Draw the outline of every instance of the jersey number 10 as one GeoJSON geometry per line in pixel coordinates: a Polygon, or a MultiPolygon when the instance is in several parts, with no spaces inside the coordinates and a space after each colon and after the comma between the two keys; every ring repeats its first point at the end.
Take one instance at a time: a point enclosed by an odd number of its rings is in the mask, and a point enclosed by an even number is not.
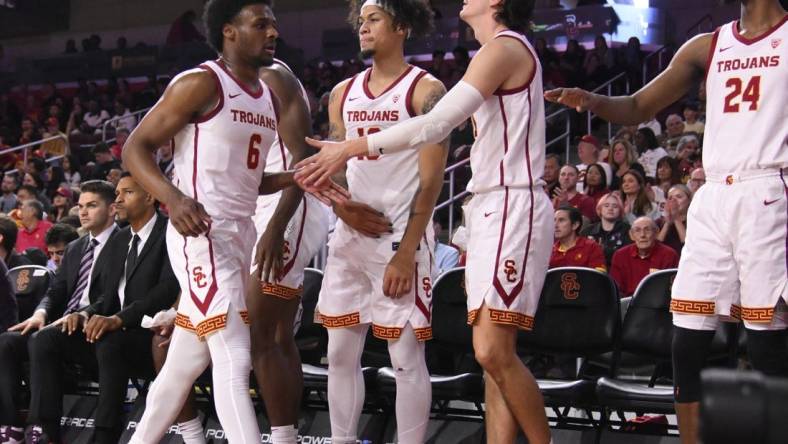
{"type": "MultiPolygon", "coordinates": [[[[366,135],[364,128],[357,128],[359,138],[367,136],[375,133],[380,132],[380,128],[375,127],[371,127],[366,129],[366,135]]],[[[376,160],[381,156],[360,155],[362,156],[357,156],[357,160],[376,160]]]]}
{"type": "Polygon", "coordinates": [[[760,97],[760,76],[753,76],[749,81],[743,90],[743,79],[736,77],[728,78],[725,85],[727,89],[733,89],[726,95],[723,113],[735,113],[740,111],[740,104],[744,105],[744,102],[749,102],[749,111],[757,111],[760,97]],[[739,95],[742,98],[739,100],[739,95]]]}

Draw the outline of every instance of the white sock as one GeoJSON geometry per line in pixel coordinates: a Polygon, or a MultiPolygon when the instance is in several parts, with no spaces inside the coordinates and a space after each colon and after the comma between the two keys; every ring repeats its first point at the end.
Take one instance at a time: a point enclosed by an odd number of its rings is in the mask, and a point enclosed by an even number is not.
{"type": "Polygon", "coordinates": [[[191,420],[184,422],[178,424],[180,433],[185,444],[206,444],[205,435],[199,416],[191,420]]]}
{"type": "Polygon", "coordinates": [[[272,444],[296,444],[297,440],[298,430],[296,426],[292,425],[287,425],[283,426],[271,426],[271,440],[272,444]]]}

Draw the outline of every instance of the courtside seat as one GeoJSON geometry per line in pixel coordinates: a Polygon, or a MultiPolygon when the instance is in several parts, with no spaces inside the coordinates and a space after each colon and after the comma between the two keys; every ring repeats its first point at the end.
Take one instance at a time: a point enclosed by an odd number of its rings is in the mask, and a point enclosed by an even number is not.
{"type": "MultiPolygon", "coordinates": [[[[474,403],[480,414],[484,391],[482,372],[474,357],[472,342],[472,329],[467,323],[467,310],[464,280],[464,268],[460,267],[445,272],[434,283],[432,291],[433,310],[432,317],[433,339],[427,342],[426,357],[430,374],[433,401],[437,404],[436,409],[445,413],[449,411],[448,402],[458,400],[474,403]]],[[[394,372],[391,367],[384,367],[378,371],[378,387],[381,392],[391,395],[396,391],[394,372]]]]}
{"type": "MultiPolygon", "coordinates": [[[[672,383],[671,354],[673,335],[672,315],[670,311],[671,289],[677,270],[669,269],[655,272],[649,275],[642,280],[631,299],[622,325],[621,352],[646,360],[656,366],[648,382],[609,377],[600,378],[597,384],[597,397],[603,406],[614,410],[656,413],[672,413],[674,400],[672,383]]],[[[736,342],[735,337],[738,328],[736,324],[722,323],[712,342],[710,360],[717,362],[728,362],[732,356],[731,347],[736,342]]]]}
{"type": "Polygon", "coordinates": [[[7,276],[10,281],[17,300],[19,320],[21,321],[30,317],[45,294],[53,277],[53,273],[45,267],[34,265],[25,265],[8,269],[7,276]]]}
{"type": "Polygon", "coordinates": [[[568,420],[565,416],[568,407],[590,410],[596,405],[595,392],[596,378],[585,373],[588,357],[616,350],[620,324],[619,300],[615,284],[609,276],[596,270],[579,267],[561,267],[548,270],[535,318],[533,330],[519,332],[518,347],[521,352],[546,354],[555,358],[572,361],[582,357],[582,364],[572,380],[538,379],[537,382],[544,397],[546,406],[552,407],[559,417],[559,421],[568,420]],[[564,407],[564,414],[558,411],[558,407],[564,407]]]}

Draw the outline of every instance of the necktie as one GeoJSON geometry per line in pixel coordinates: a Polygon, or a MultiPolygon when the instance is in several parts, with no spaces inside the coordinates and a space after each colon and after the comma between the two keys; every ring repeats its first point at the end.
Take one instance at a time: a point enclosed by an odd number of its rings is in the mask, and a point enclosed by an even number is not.
{"type": "Polygon", "coordinates": [[[100,243],[96,239],[92,239],[86,247],[81,259],[78,278],[77,285],[67,306],[66,314],[76,311],[79,307],[83,294],[87,287],[88,281],[93,263],[95,247],[100,243]]]}
{"type": "Polygon", "coordinates": [[[131,247],[127,255],[125,269],[125,274],[127,283],[133,270],[137,262],[138,256],[137,249],[138,251],[138,245],[140,240],[139,236],[135,234],[132,239],[131,247]]]}

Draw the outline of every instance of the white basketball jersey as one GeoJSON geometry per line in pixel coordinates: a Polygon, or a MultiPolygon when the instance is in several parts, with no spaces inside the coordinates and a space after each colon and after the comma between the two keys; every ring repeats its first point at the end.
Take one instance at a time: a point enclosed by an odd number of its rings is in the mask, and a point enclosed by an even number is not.
{"type": "Polygon", "coordinates": [[[754,39],[748,39],[740,35],[737,21],[724,25],[715,32],[708,62],[706,82],[707,110],[702,156],[706,173],[718,174],[759,169],[788,167],[788,25],[785,18],[770,31],[754,39]]]}
{"type": "MultiPolygon", "coordinates": [[[[367,259],[377,261],[388,261],[396,250],[406,229],[411,203],[419,183],[418,151],[412,149],[379,156],[359,156],[348,161],[346,174],[352,199],[366,204],[385,214],[393,226],[393,234],[383,235],[379,240],[359,235],[339,221],[330,245],[334,247],[352,247],[368,253],[367,259]]],[[[347,85],[343,98],[341,112],[346,131],[345,139],[354,139],[383,130],[416,115],[411,103],[412,95],[418,81],[428,73],[411,65],[402,75],[378,96],[374,96],[368,89],[371,68],[353,77],[347,85]]]]}
{"type": "MultiPolygon", "coordinates": [[[[212,73],[216,81],[220,99],[218,105],[212,112],[193,121],[181,130],[174,138],[174,165],[177,187],[185,194],[200,202],[210,216],[223,219],[250,217],[254,214],[259,187],[269,150],[277,134],[277,115],[270,89],[260,80],[260,91],[256,95],[234,77],[221,62],[208,61],[196,68],[212,73]]],[[[195,71],[191,70],[179,75],[195,71]]]]}
{"type": "Polygon", "coordinates": [[[524,36],[512,31],[501,31],[494,38],[513,38],[521,42],[532,55],[535,65],[534,72],[531,79],[519,88],[507,90],[499,89],[472,115],[477,136],[470,153],[472,176],[467,188],[471,193],[479,193],[507,187],[526,187],[544,184],[541,179],[544,167],[545,149],[545,121],[541,66],[534,50],[524,36]]]}

